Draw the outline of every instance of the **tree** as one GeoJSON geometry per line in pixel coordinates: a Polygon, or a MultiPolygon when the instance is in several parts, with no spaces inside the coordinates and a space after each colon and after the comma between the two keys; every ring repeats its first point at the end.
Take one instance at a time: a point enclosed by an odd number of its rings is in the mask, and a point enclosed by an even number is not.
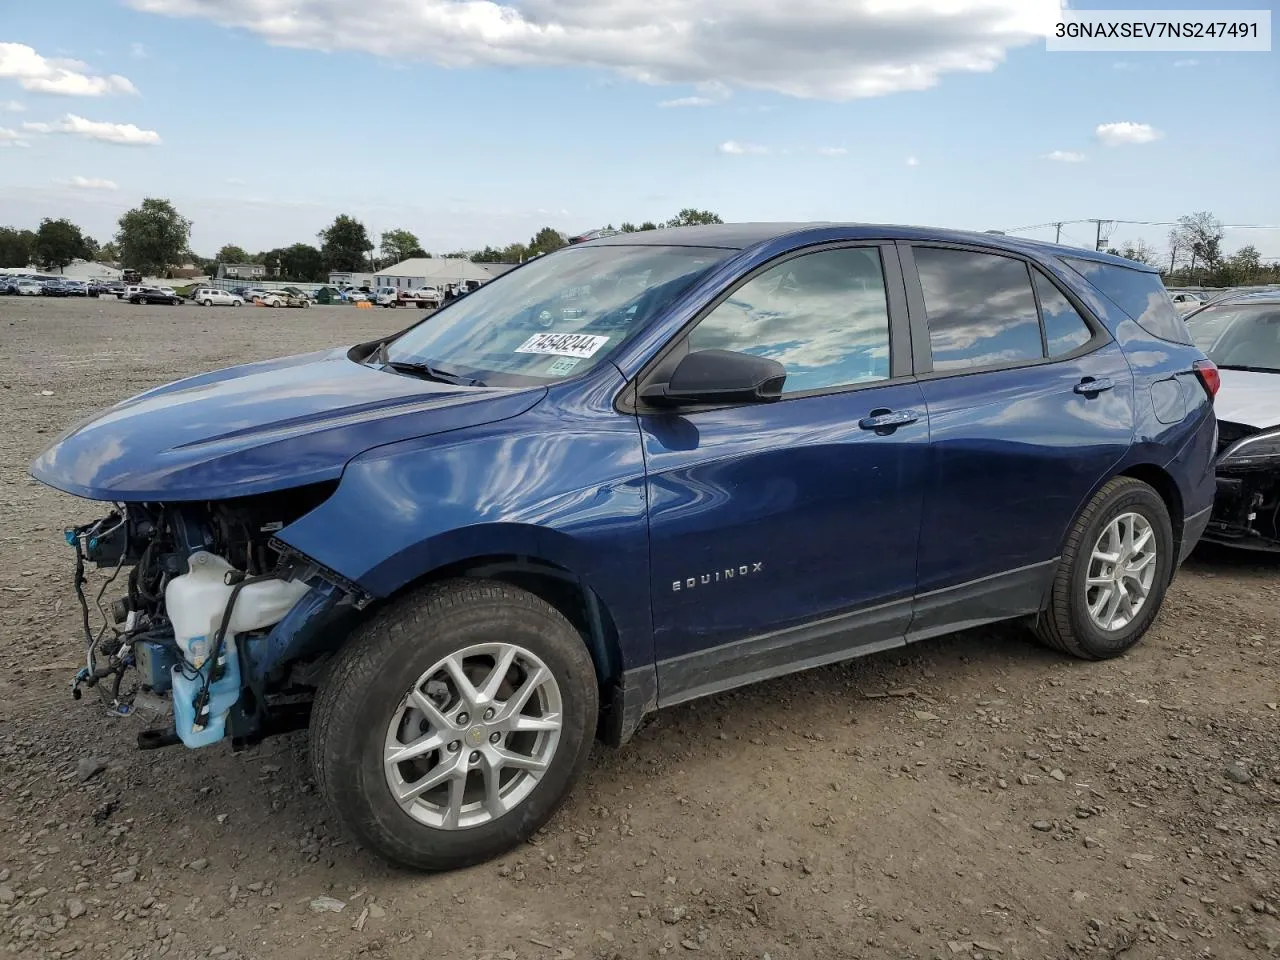
{"type": "Polygon", "coordinates": [[[125,266],[156,276],[181,260],[183,252],[188,248],[191,221],[181,216],[168,199],[145,197],[140,206],[127,212],[120,218],[116,238],[125,266]]]}
{"type": "Polygon", "coordinates": [[[1265,269],[1262,265],[1259,249],[1252,245],[1247,245],[1225,260],[1219,273],[1222,281],[1229,285],[1245,285],[1259,282],[1265,274],[1265,269]]]}
{"type": "Polygon", "coordinates": [[[1172,227],[1168,234],[1169,256],[1170,254],[1169,273],[1171,274],[1176,270],[1179,257],[1185,250],[1184,242],[1184,238],[1179,227],[1172,227]]]}
{"type": "Polygon", "coordinates": [[[221,263],[246,263],[250,262],[250,255],[242,248],[233,244],[225,244],[218,252],[214,259],[221,263]]]}
{"type": "Polygon", "coordinates": [[[98,248],[97,256],[100,260],[111,263],[117,262],[120,258],[120,254],[118,246],[114,241],[109,241],[98,248]]]}
{"type": "Polygon", "coordinates": [[[297,243],[279,251],[281,275],[290,280],[304,282],[324,282],[328,277],[322,252],[314,246],[303,243],[297,243]]]}
{"type": "Polygon", "coordinates": [[[1190,250],[1193,269],[1197,261],[1211,270],[1216,268],[1222,259],[1221,244],[1224,235],[1222,223],[1209,212],[1202,211],[1178,218],[1178,227],[1184,247],[1190,250]]]}
{"type": "Polygon", "coordinates": [[[338,215],[330,226],[318,234],[324,264],[327,269],[348,272],[355,272],[366,268],[372,248],[366,229],[362,223],[349,215],[338,215]]]}
{"type": "Polygon", "coordinates": [[[32,252],[36,260],[46,269],[62,269],[78,258],[86,257],[88,250],[85,239],[79,227],[67,219],[57,219],[45,218],[41,222],[35,236],[32,252]]]}
{"type": "Polygon", "coordinates": [[[1121,257],[1152,266],[1155,266],[1155,250],[1143,240],[1139,239],[1135,242],[1124,244],[1117,253],[1121,257]]]}
{"type": "Polygon", "coordinates": [[[710,211],[685,208],[674,217],[667,221],[666,227],[675,227],[712,224],[720,224],[724,221],[716,214],[710,211]]]}
{"type": "Polygon", "coordinates": [[[31,264],[33,257],[32,250],[35,240],[35,235],[32,231],[10,227],[1,227],[0,232],[0,267],[26,267],[31,264]]]}
{"type": "Polygon", "coordinates": [[[524,254],[529,257],[552,252],[565,246],[567,242],[563,235],[551,227],[543,227],[530,241],[524,254]]]}
{"type": "Polygon", "coordinates": [[[404,229],[394,229],[383,232],[380,239],[380,252],[384,260],[388,261],[388,265],[396,264],[412,258],[425,258],[431,256],[423,250],[417,237],[409,231],[404,229]]]}

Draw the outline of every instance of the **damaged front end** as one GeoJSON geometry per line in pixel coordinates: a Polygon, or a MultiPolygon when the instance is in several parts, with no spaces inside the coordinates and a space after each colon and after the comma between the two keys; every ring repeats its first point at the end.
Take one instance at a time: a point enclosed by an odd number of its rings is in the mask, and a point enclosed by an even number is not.
{"type": "Polygon", "coordinates": [[[1217,490],[1210,522],[1204,536],[1205,541],[1240,548],[1280,552],[1280,430],[1262,431],[1252,427],[1219,420],[1219,456],[1216,464],[1217,490]]]}
{"type": "Polygon", "coordinates": [[[352,618],[370,601],[357,588],[272,540],[275,532],[324,501],[336,484],[326,483],[234,500],[200,503],[126,503],[96,522],[65,531],[76,556],[75,588],[81,609],[86,657],[71,686],[78,699],[83,687],[95,688],[114,714],[148,717],[154,725],[138,734],[139,747],[152,748],[181,742],[194,749],[229,737],[235,747],[305,725],[324,656],[341,642],[352,618]],[[90,591],[87,564],[101,568],[105,577],[96,591],[90,591]]]}

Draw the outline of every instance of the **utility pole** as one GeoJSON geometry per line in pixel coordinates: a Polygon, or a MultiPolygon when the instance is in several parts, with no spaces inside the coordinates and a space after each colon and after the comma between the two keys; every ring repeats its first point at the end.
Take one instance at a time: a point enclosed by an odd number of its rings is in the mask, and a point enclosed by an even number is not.
{"type": "Polygon", "coordinates": [[[1058,222],[1054,224],[1056,229],[1055,238],[1055,244],[1060,243],[1061,233],[1063,222],[1058,222]]]}
{"type": "Polygon", "coordinates": [[[1102,220],[1096,220],[1096,240],[1095,251],[1102,251],[1102,220]]]}

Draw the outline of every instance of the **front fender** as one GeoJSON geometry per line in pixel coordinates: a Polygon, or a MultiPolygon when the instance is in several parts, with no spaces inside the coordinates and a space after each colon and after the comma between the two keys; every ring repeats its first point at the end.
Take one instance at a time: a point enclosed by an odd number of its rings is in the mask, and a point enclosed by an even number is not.
{"type": "Polygon", "coordinates": [[[615,412],[609,404],[622,379],[611,367],[592,384],[566,384],[533,409],[512,419],[379,447],[350,461],[333,496],[279,533],[277,538],[377,597],[387,597],[433,571],[464,560],[497,555],[520,555],[547,561],[576,574],[605,604],[617,628],[624,668],[653,662],[644,466],[638,425],[633,417],[615,412]]]}

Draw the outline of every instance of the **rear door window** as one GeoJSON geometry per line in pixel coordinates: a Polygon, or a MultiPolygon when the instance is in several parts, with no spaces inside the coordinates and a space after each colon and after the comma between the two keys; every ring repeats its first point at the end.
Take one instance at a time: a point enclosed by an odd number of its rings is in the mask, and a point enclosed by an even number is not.
{"type": "Polygon", "coordinates": [[[953,371],[1041,360],[1044,355],[1040,323],[1027,265],[1021,260],[990,254],[947,248],[915,247],[913,252],[923,292],[934,371],[953,371]]]}

